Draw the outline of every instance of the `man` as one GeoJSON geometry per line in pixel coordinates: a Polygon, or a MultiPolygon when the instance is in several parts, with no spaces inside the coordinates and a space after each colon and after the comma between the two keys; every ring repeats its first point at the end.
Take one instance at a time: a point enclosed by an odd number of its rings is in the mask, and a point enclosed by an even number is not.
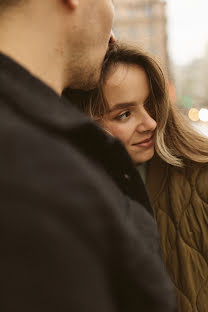
{"type": "Polygon", "coordinates": [[[64,88],[69,85],[73,88],[89,89],[96,85],[99,78],[102,63],[110,38],[114,10],[112,0],[0,0],[0,189],[0,241],[1,311],[41,312],[50,311],[102,312],[127,311],[173,311],[174,301],[171,285],[163,266],[159,251],[159,244],[155,223],[151,215],[151,208],[143,186],[126,152],[119,142],[106,136],[95,124],[75,109],[72,105],[61,100],[60,96],[64,88]],[[112,171],[109,158],[118,159],[118,166],[112,171]],[[132,186],[138,187],[138,196],[134,199],[130,191],[132,186]]]}

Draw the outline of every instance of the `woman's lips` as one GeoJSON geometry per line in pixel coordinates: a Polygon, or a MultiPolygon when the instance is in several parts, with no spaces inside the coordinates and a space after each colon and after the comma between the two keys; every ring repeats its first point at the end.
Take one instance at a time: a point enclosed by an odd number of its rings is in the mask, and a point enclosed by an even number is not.
{"type": "Polygon", "coordinates": [[[132,145],[139,147],[148,148],[152,146],[153,144],[153,136],[151,136],[151,137],[141,142],[139,142],[135,144],[132,145]]]}

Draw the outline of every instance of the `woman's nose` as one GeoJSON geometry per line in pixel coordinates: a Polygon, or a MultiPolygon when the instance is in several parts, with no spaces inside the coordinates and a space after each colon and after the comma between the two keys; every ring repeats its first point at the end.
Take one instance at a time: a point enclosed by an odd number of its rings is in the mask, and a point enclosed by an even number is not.
{"type": "Polygon", "coordinates": [[[140,122],[138,122],[138,126],[137,128],[139,132],[149,131],[153,132],[156,129],[157,125],[156,121],[150,116],[148,112],[144,112],[141,120],[141,115],[140,118],[140,122]]]}

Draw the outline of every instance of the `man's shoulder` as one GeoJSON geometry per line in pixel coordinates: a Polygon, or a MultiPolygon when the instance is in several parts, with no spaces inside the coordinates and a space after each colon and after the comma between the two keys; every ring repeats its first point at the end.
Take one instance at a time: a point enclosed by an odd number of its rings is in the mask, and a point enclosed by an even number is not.
{"type": "Polygon", "coordinates": [[[24,119],[23,115],[13,114],[3,110],[0,119],[0,147],[2,152],[0,154],[0,182],[1,192],[0,201],[7,203],[1,210],[8,209],[8,204],[11,211],[15,210],[20,202],[19,213],[25,209],[34,209],[39,211],[41,215],[50,211],[50,214],[58,214],[57,218],[65,215],[68,224],[76,224],[82,233],[92,233],[96,236],[101,237],[101,231],[106,220],[111,221],[115,225],[125,212],[127,208],[126,202],[122,194],[113,182],[104,171],[87,158],[72,144],[63,137],[54,131],[50,132],[42,129],[24,119]],[[12,198],[12,202],[7,200],[10,195],[12,198]]]}
{"type": "Polygon", "coordinates": [[[23,190],[31,191],[37,194],[48,194],[50,200],[54,202],[57,201],[71,201],[73,197],[80,202],[83,200],[83,207],[87,204],[86,199],[103,202],[110,200],[114,201],[114,197],[118,200],[122,200],[123,196],[112,180],[102,168],[83,153],[77,145],[71,140],[70,131],[74,132],[74,127],[63,134],[62,129],[58,129],[45,125],[42,128],[37,122],[33,122],[24,115],[12,110],[7,106],[1,106],[0,123],[0,149],[1,147],[0,162],[1,173],[0,182],[4,180],[12,186],[17,186],[23,190]]]}
{"type": "MultiPolygon", "coordinates": [[[[0,181],[1,193],[0,197],[1,205],[1,220],[4,221],[4,216],[15,219],[15,226],[21,227],[19,232],[28,230],[31,235],[41,227],[42,232],[52,233],[53,239],[63,237],[65,244],[63,249],[68,249],[68,242],[69,232],[76,236],[77,241],[84,242],[84,251],[87,247],[103,263],[111,263],[114,274],[121,276],[120,281],[125,292],[120,293],[126,299],[130,294],[128,290],[133,288],[140,291],[144,288],[155,304],[158,305],[158,292],[153,293],[142,280],[147,280],[154,284],[161,278],[161,286],[171,297],[171,289],[160,259],[158,251],[158,237],[154,220],[144,207],[126,197],[104,170],[80,149],[81,140],[77,146],[74,141],[77,134],[84,133],[88,128],[88,136],[98,135],[98,139],[104,138],[95,125],[88,121],[74,124],[72,128],[51,126],[46,123],[43,125],[8,106],[2,105],[0,117],[0,146],[1,150],[0,157],[0,181]],[[127,289],[126,282],[128,282],[129,288],[127,289]],[[143,263],[148,263],[144,268],[143,263]],[[142,269],[143,275],[140,279],[142,269]]],[[[139,307],[141,298],[136,294],[132,298],[132,304],[139,307]]],[[[165,297],[159,305],[168,307],[169,301],[165,297]]],[[[121,289],[115,278],[115,286],[121,289]]]]}
{"type": "MultiPolygon", "coordinates": [[[[94,166],[79,150],[71,140],[70,130],[73,133],[75,126],[70,129],[64,129],[53,126],[46,123],[43,125],[38,123],[40,122],[31,118],[27,118],[24,113],[13,110],[10,106],[5,105],[1,105],[0,124],[0,130],[1,158],[0,166],[3,160],[8,164],[8,169],[12,167],[20,168],[24,169],[27,173],[38,172],[39,167],[44,174],[43,167],[49,173],[50,171],[56,173],[56,165],[60,170],[65,167],[65,172],[69,171],[72,173],[76,170],[81,171],[81,169],[86,172],[94,166]],[[77,164],[77,168],[75,169],[75,164],[77,164]]],[[[5,102],[0,99],[0,104],[5,102]]],[[[77,128],[81,127],[79,124],[77,128]]]]}

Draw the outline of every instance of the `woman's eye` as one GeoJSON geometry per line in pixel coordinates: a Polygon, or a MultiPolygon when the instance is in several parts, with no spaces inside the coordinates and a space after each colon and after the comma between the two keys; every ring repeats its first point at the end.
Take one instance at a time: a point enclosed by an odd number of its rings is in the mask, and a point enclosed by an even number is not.
{"type": "Polygon", "coordinates": [[[126,111],[126,112],[119,115],[114,118],[117,120],[124,120],[128,118],[131,114],[131,112],[130,111],[126,111]]]}

